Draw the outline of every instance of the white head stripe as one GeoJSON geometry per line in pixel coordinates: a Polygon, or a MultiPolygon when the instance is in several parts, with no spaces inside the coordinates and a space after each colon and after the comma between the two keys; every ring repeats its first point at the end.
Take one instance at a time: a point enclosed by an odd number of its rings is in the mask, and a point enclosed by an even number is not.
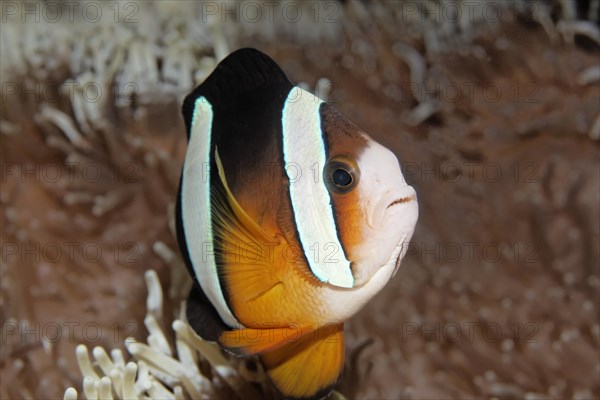
{"type": "Polygon", "coordinates": [[[189,141],[183,168],[182,191],[181,201],[183,226],[189,255],[196,276],[202,289],[217,311],[224,322],[230,326],[241,326],[231,312],[224,298],[218,276],[214,253],[213,236],[211,220],[210,187],[210,161],[211,133],[213,117],[212,105],[203,97],[196,99],[189,141]]]}
{"type": "Polygon", "coordinates": [[[350,266],[338,237],[329,193],[322,178],[322,173],[326,160],[325,146],[323,140],[319,110],[322,100],[304,90],[294,86],[287,97],[283,111],[283,149],[286,171],[290,184],[290,196],[299,238],[311,270],[318,279],[338,287],[352,288],[354,281],[350,266]]]}

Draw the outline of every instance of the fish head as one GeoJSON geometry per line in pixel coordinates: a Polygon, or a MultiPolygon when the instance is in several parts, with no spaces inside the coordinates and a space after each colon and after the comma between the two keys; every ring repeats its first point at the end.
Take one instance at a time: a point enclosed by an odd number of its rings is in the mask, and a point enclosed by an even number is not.
{"type": "Polygon", "coordinates": [[[334,109],[323,107],[323,126],[329,139],[328,158],[323,170],[323,178],[330,194],[338,228],[338,233],[347,258],[350,262],[354,281],[353,288],[359,288],[367,284],[376,273],[384,267],[390,270],[389,276],[396,271],[406,251],[418,218],[418,208],[416,191],[405,180],[398,160],[394,153],[374,140],[367,134],[334,109]]]}

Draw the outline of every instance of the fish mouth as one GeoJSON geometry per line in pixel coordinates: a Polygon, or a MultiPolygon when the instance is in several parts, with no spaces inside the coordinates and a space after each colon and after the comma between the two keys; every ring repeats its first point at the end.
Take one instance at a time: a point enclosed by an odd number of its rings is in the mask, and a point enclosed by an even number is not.
{"type": "Polygon", "coordinates": [[[409,195],[411,196],[403,197],[399,198],[391,202],[386,208],[386,210],[396,205],[410,202],[416,200],[416,196],[414,195],[409,195]]]}
{"type": "Polygon", "coordinates": [[[375,200],[374,206],[368,218],[367,223],[370,227],[376,229],[380,227],[389,209],[393,209],[393,207],[402,205],[403,204],[409,204],[412,202],[417,200],[417,196],[415,191],[412,187],[407,185],[399,190],[389,191],[385,193],[375,200]]]}

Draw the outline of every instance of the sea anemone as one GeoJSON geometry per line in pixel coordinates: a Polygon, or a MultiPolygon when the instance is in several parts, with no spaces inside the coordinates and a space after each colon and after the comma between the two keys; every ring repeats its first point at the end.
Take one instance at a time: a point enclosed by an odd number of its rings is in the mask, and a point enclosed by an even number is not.
{"type": "MultiPolygon", "coordinates": [[[[76,351],[79,368],[83,376],[83,391],[87,400],[106,399],[138,399],[142,398],[183,399],[187,398],[200,399],[222,398],[228,394],[243,398],[254,399],[263,398],[272,393],[267,386],[265,375],[254,360],[236,360],[224,355],[218,345],[204,341],[196,335],[185,319],[185,307],[182,303],[179,318],[172,321],[169,337],[174,333],[174,340],[170,341],[158,322],[164,320],[162,291],[158,276],[155,271],[151,270],[145,274],[148,290],[147,305],[148,309],[144,322],[149,333],[146,345],[132,338],[125,339],[125,345],[132,358],[128,363],[120,349],[112,349],[110,357],[103,348],[98,346],[93,349],[93,362],[90,358],[88,348],[83,344],[78,346],[76,351]]],[[[63,398],[72,400],[79,398],[76,389],[71,387],[66,390],[63,398]]]]}

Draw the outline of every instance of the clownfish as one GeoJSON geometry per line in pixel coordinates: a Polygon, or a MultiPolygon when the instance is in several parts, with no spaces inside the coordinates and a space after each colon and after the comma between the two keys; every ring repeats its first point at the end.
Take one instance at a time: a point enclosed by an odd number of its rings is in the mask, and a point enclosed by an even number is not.
{"type": "Polygon", "coordinates": [[[220,62],[211,75],[185,98],[182,108],[188,139],[176,207],[177,236],[182,253],[193,279],[193,286],[187,302],[187,319],[200,338],[216,342],[232,353],[245,356],[257,355],[274,387],[286,398],[320,398],[330,393],[340,378],[344,363],[344,342],[343,323],[365,305],[394,275],[406,251],[418,217],[416,192],[404,179],[398,160],[392,152],[378,143],[329,104],[292,83],[272,59],[255,49],[239,49],[220,62]]]}

